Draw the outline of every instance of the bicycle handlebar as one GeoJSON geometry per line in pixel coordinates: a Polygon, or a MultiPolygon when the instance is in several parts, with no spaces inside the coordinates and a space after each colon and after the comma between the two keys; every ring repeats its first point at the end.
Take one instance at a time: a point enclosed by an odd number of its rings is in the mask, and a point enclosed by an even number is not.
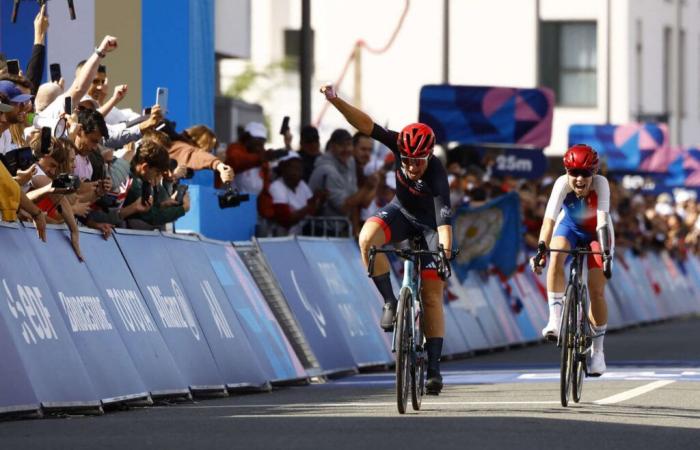
{"type": "Polygon", "coordinates": [[[420,256],[436,256],[441,259],[438,262],[438,272],[444,280],[451,275],[450,261],[454,260],[459,253],[460,249],[455,249],[451,251],[451,256],[447,258],[444,249],[441,244],[437,251],[407,249],[384,249],[373,246],[370,248],[368,258],[368,275],[371,277],[374,271],[374,258],[377,253],[382,253],[387,254],[392,253],[404,259],[408,259],[415,262],[416,258],[420,256]]]}

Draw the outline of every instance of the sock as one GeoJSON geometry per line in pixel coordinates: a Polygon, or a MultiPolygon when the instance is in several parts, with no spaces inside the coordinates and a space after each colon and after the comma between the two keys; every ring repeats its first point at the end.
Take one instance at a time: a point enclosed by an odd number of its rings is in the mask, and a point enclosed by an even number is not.
{"type": "Polygon", "coordinates": [[[372,277],[372,279],[380,293],[384,299],[385,303],[390,302],[397,302],[391,283],[389,271],[386,274],[379,275],[372,277]]]}
{"type": "Polygon", "coordinates": [[[434,376],[440,373],[439,366],[443,343],[443,337],[435,337],[431,338],[426,338],[426,348],[428,355],[428,377],[434,376]]]}
{"type": "Polygon", "coordinates": [[[564,292],[552,292],[548,291],[547,293],[549,309],[549,314],[550,320],[554,317],[560,318],[562,312],[564,292]]]}
{"type": "Polygon", "coordinates": [[[601,335],[592,339],[592,352],[603,352],[603,345],[606,329],[607,331],[607,324],[602,325],[598,326],[591,325],[591,331],[594,336],[601,335]]]}

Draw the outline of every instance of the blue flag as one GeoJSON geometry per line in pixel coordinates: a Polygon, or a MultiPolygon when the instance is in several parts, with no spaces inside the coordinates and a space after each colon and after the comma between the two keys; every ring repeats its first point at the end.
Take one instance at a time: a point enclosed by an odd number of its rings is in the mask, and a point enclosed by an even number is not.
{"type": "Polygon", "coordinates": [[[468,271],[473,269],[482,270],[487,269],[492,265],[508,276],[516,269],[518,249],[521,245],[521,224],[519,196],[515,193],[510,193],[493,200],[482,206],[475,208],[462,208],[458,210],[453,222],[455,240],[461,250],[453,265],[454,271],[461,279],[465,278],[468,271]]]}

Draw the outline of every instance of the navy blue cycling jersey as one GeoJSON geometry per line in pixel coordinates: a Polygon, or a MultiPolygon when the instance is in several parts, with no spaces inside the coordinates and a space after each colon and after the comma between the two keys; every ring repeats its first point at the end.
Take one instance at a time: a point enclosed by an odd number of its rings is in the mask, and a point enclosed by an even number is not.
{"type": "Polygon", "coordinates": [[[386,145],[395,155],[396,194],[392,202],[399,205],[404,212],[412,216],[419,222],[433,229],[439,226],[451,224],[452,211],[450,205],[450,192],[447,177],[447,173],[441,161],[435,157],[430,157],[426,171],[420,179],[414,182],[405,175],[401,167],[400,152],[398,148],[398,133],[392,130],[388,130],[375,123],[372,130],[371,137],[386,145]]]}

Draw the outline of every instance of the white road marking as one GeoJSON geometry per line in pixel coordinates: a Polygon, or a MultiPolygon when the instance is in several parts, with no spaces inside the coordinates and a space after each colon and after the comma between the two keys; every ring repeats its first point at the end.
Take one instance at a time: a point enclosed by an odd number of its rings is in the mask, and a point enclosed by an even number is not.
{"type": "MultiPolygon", "coordinates": [[[[314,409],[331,408],[354,407],[392,407],[397,404],[394,402],[348,402],[346,403],[313,403],[278,404],[238,405],[206,405],[188,406],[187,409],[211,409],[222,408],[245,409],[263,409],[267,408],[274,409],[314,409]]],[[[433,402],[424,400],[422,404],[426,406],[460,406],[483,405],[528,405],[559,404],[559,401],[495,401],[433,402]]]]}
{"type": "Polygon", "coordinates": [[[629,390],[620,393],[594,402],[596,405],[608,405],[618,403],[647,393],[659,388],[666,386],[675,382],[675,380],[660,380],[629,390]]]}

